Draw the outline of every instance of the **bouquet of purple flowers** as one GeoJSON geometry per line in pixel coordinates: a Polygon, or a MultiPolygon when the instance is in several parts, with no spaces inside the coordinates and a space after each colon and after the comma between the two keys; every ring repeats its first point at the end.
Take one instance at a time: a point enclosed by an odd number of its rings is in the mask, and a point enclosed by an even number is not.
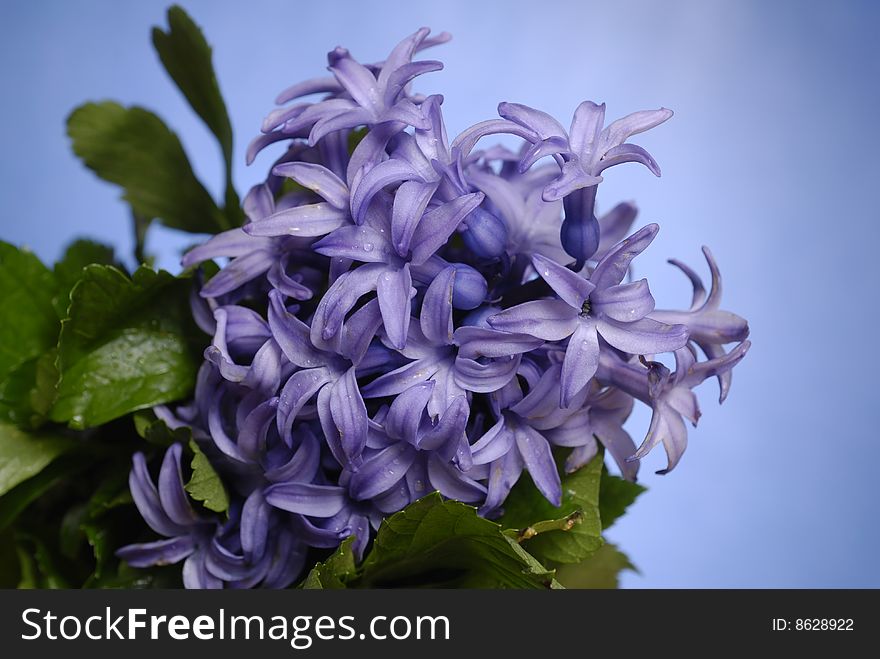
{"type": "MultiPolygon", "coordinates": [[[[640,459],[662,442],[669,473],[679,463],[700,413],[694,387],[715,378],[725,400],[734,368],[749,350],[747,322],[721,307],[721,275],[708,247],[709,288],[688,264],[670,260],[689,280],[693,299],[688,309],[657,309],[647,279],[633,278],[631,263],[658,235],[658,224],[639,225],[632,202],[597,211],[597,191],[610,167],[633,162],[660,176],[655,158],[629,139],[670,119],[670,109],[638,111],[606,124],[604,106],[586,100],[575,109],[568,128],[540,110],[504,101],[497,114],[450,139],[444,125],[442,95],[416,93],[416,79],[443,66],[420,53],[450,39],[422,28],[396,45],[382,63],[362,64],[342,47],[328,53],[328,74],[282,90],[246,154],[249,165],[270,144],[285,144],[266,177],[239,201],[230,174],[232,134],[203,36],[180,8],[171,9],[169,31],[154,30],[154,43],[168,72],[220,143],[227,170],[225,204],[219,207],[196,179],[174,134],[152,113],[111,103],[83,105],[70,116],[69,129],[75,152],[101,177],[122,186],[130,203],[144,261],[143,237],[151,220],[212,237],[185,253],[178,277],[143,266],[129,277],[99,245],[79,243],[53,272],[56,342],[6,369],[7,430],[21,446],[52,444],[47,469],[91,450],[102,458],[63,476],[81,480],[84,468],[98,472],[81,498],[74,526],[93,551],[87,585],[182,583],[190,588],[438,586],[475,587],[555,587],[601,566],[596,555],[619,550],[603,544],[602,533],[643,489],[635,484],[640,459]],[[652,408],[651,424],[638,444],[624,427],[636,402],[652,408]],[[126,485],[119,480],[121,459],[134,461],[126,485]],[[108,448],[112,432],[128,436],[108,448]],[[485,139],[502,134],[507,147],[485,139]]],[[[59,507],[43,490],[17,507],[59,507]]],[[[5,244],[1,270],[29,255],[5,244]]],[[[24,529],[17,542],[48,544],[24,529]]],[[[3,502],[30,481],[6,487],[3,502]]]]}

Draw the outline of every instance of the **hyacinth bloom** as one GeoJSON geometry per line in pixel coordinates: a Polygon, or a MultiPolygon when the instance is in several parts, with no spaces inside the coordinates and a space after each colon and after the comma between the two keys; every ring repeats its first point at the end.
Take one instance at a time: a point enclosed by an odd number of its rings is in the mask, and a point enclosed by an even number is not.
{"type": "Polygon", "coordinates": [[[659,229],[655,223],[645,227],[608,252],[588,279],[540,255],[533,256],[534,269],[549,284],[559,299],[527,302],[490,317],[488,322],[496,329],[527,334],[549,341],[561,341],[568,338],[562,370],[561,405],[566,408],[596,373],[600,350],[599,337],[615,348],[626,353],[641,355],[672,351],[685,345],[689,333],[685,325],[668,325],[646,317],[655,307],[646,280],[623,284],[630,262],[650,244],[659,229]]]}
{"type": "Polygon", "coordinates": [[[630,264],[652,242],[660,227],[650,223],[631,234],[638,209],[631,201],[608,206],[606,214],[595,214],[597,185],[608,166],[637,161],[660,175],[654,158],[626,140],[669,119],[669,110],[637,112],[604,126],[604,106],[585,101],[576,110],[569,131],[542,111],[502,102],[498,117],[479,122],[448,141],[440,94],[418,95],[410,87],[422,74],[443,68],[440,62],[414,60],[420,50],[449,40],[421,29],[400,42],[383,62],[363,65],[341,46],[328,53],[330,75],[286,88],[247,153],[250,164],[268,144],[287,141],[286,150],[266,168],[266,178],[245,196],[245,226],[215,236],[183,257],[186,267],[221,258],[222,268],[210,278],[204,269],[192,310],[208,344],[192,402],[155,411],[171,428],[187,427],[230,491],[229,517],[216,516],[191,504],[181,484],[181,446],[167,450],[155,485],[143,456],[136,456],[130,482],[134,499],[148,525],[164,539],[121,549],[120,554],[136,567],[182,561],[187,587],[283,587],[301,578],[306,558],[324,555],[350,536],[358,561],[366,554],[381,520],[431,492],[471,504],[484,516],[498,517],[514,484],[525,478],[553,505],[561,504],[565,479],[604,450],[624,478],[635,481],[642,458],[663,443],[670,471],[678,464],[687,442],[686,422],[700,418],[694,388],[711,376],[720,379],[723,400],[729,392],[731,373],[749,349],[747,322],[720,307],[721,277],[710,251],[704,250],[712,279],[708,294],[696,272],[675,260],[695,289],[689,310],[657,310],[647,279],[629,280],[630,264]],[[652,421],[638,448],[625,427],[636,402],[652,408],[652,421]],[[484,145],[480,141],[498,133],[521,141],[519,148],[484,145]],[[655,355],[674,354],[676,369],[669,371],[655,355]]]}

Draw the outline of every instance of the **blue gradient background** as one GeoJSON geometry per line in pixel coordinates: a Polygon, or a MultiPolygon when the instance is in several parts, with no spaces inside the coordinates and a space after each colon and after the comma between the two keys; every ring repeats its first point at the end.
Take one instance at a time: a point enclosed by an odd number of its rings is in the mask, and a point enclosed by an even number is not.
{"type": "MultiPolygon", "coordinates": [[[[260,178],[272,154],[246,169],[242,152],[282,87],[323,72],[325,51],[340,43],[364,60],[381,59],[397,40],[422,25],[453,32],[455,41],[435,52],[448,67],[421,80],[418,90],[443,93],[450,134],[494,114],[498,100],[535,104],[567,123],[574,106],[584,98],[607,102],[610,118],[661,105],[675,109],[675,119],[639,139],[664,167],[662,180],[635,166],[614,168],[599,192],[604,209],[623,199],[638,200],[642,222],[659,221],[663,230],[651,249],[637,261],[637,275],[649,277],[660,306],[688,304],[689,286],[664,260],[674,255],[704,269],[699,248],[710,244],[725,274],[725,307],[750,318],[754,347],[737,371],[731,397],[719,410],[714,382],[701,388],[704,416],[680,467],[669,477],[652,474],[666,463],[660,449],[647,459],[642,478],[650,490],[610,533],[642,571],[623,577],[628,587],[880,587],[880,526],[877,513],[878,415],[877,376],[878,188],[879,4],[866,2],[478,2],[448,0],[434,3],[320,2],[182,2],[207,32],[236,133],[236,182],[241,192],[260,178]]],[[[149,27],[164,21],[165,1],[4,2],[0,11],[0,77],[5,100],[0,107],[2,238],[29,246],[48,262],[58,257],[65,243],[84,233],[132,252],[127,214],[116,189],[93,178],[71,155],[63,126],[67,113],[82,101],[111,98],[156,110],[179,133],[199,175],[215,193],[222,179],[218,147],[163,73],[149,43],[149,27]]],[[[193,238],[155,228],[148,245],[166,267],[176,268],[177,251],[193,238]]],[[[642,411],[629,426],[640,439],[649,417],[642,411]]]]}

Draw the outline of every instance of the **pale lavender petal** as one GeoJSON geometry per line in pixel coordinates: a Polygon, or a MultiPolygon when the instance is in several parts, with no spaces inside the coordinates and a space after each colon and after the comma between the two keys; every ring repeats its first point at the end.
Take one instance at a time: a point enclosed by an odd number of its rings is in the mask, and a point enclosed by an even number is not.
{"type": "Polygon", "coordinates": [[[478,393],[491,393],[502,388],[515,376],[521,355],[517,355],[510,357],[493,359],[484,363],[460,356],[456,358],[453,372],[456,384],[467,390],[478,393]]]}
{"type": "Polygon", "coordinates": [[[298,135],[280,131],[274,131],[270,133],[261,134],[252,140],[248,145],[246,151],[246,164],[251,165],[254,161],[257,155],[267,146],[279,141],[287,140],[298,135]]]}
{"type": "Polygon", "coordinates": [[[485,357],[493,358],[500,357],[507,357],[512,355],[526,353],[542,345],[545,340],[526,334],[509,332],[474,326],[465,326],[457,329],[453,335],[455,344],[459,346],[459,356],[468,358],[485,357]]]}
{"type": "Polygon", "coordinates": [[[487,496],[484,504],[479,510],[480,514],[486,516],[495,514],[506,499],[512,488],[520,478],[523,467],[523,460],[518,450],[510,450],[502,457],[491,464],[488,481],[487,496]]]}
{"type": "Polygon", "coordinates": [[[560,387],[562,366],[557,363],[549,366],[536,383],[531,384],[528,394],[515,404],[510,407],[510,411],[523,418],[532,419],[544,417],[552,413],[559,408],[559,396],[558,392],[560,387]]]}
{"type": "Polygon", "coordinates": [[[599,315],[603,315],[622,322],[631,322],[641,319],[654,310],[654,299],[651,293],[646,279],[642,279],[635,282],[613,286],[595,291],[590,300],[592,311],[599,315]]]}
{"type": "Polygon", "coordinates": [[[602,132],[600,136],[601,150],[606,153],[610,148],[622,144],[630,137],[648,130],[668,120],[674,114],[671,110],[664,108],[656,110],[647,110],[634,112],[609,124],[602,132]]]}
{"type": "Polygon", "coordinates": [[[453,328],[452,307],[453,289],[456,270],[451,266],[444,269],[430,284],[425,294],[420,315],[420,325],[423,333],[427,339],[439,345],[447,345],[452,343],[453,328]]]}
{"type": "Polygon", "coordinates": [[[469,406],[467,400],[464,396],[455,397],[445,411],[436,426],[420,437],[418,447],[427,450],[438,451],[441,456],[450,460],[457,450],[459,441],[464,434],[469,414],[469,406]]]}
{"type": "Polygon", "coordinates": [[[269,520],[271,511],[265,500],[262,490],[257,488],[247,498],[243,506],[240,525],[240,540],[245,559],[250,563],[262,557],[266,549],[266,545],[269,532],[269,520]]]}
{"type": "Polygon", "coordinates": [[[629,354],[636,355],[649,355],[673,351],[685,345],[688,339],[688,328],[684,325],[669,325],[647,318],[643,318],[637,321],[626,323],[607,318],[602,318],[597,321],[598,331],[602,338],[614,347],[629,354]]]}
{"type": "Polygon", "coordinates": [[[581,157],[585,157],[595,147],[604,123],[605,115],[605,104],[597,104],[591,101],[583,101],[575,110],[570,128],[569,139],[572,151],[581,157]]]}
{"type": "Polygon", "coordinates": [[[581,311],[584,302],[589,298],[595,287],[589,280],[565,267],[554,262],[539,254],[534,254],[531,260],[536,271],[551,287],[559,297],[579,312],[581,311]]]}
{"type": "Polygon", "coordinates": [[[425,358],[412,362],[382,375],[362,388],[363,396],[369,398],[396,395],[413,385],[431,378],[437,371],[439,367],[437,360],[425,358]]]}
{"type": "Polygon", "coordinates": [[[519,424],[513,430],[518,450],[536,487],[549,502],[556,506],[560,506],[562,493],[560,478],[551,452],[550,445],[544,437],[527,425],[519,424]]]}
{"type": "MultiPolygon", "coordinates": [[[[394,72],[411,61],[415,53],[428,46],[424,44],[425,40],[430,33],[430,29],[426,27],[421,27],[414,33],[401,40],[392,50],[388,57],[381,65],[381,70],[378,77],[378,82],[381,88],[385,88],[394,72]]],[[[442,37],[442,34],[434,38],[442,37]]]]}
{"type": "Polygon", "coordinates": [[[598,367],[599,355],[599,347],[596,324],[590,317],[580,319],[577,330],[571,336],[566,350],[561,373],[561,406],[568,409],[574,399],[584,388],[595,374],[598,367]]]}
{"type": "Polygon", "coordinates": [[[332,374],[328,368],[322,367],[298,371],[291,376],[280,391],[278,410],[278,429],[284,434],[285,429],[289,428],[296,416],[302,408],[323,386],[332,381],[332,374]]]}
{"type": "Polygon", "coordinates": [[[311,430],[300,428],[294,441],[299,445],[290,460],[278,467],[266,470],[264,474],[267,480],[271,482],[293,481],[300,482],[312,482],[320,466],[321,457],[321,443],[311,430]]]}
{"type": "Polygon", "coordinates": [[[314,244],[311,248],[316,252],[325,256],[346,258],[361,262],[386,263],[393,263],[396,257],[389,240],[379,232],[367,226],[359,226],[349,225],[337,229],[314,244]]]}
{"type": "Polygon", "coordinates": [[[568,140],[563,137],[552,137],[535,144],[527,150],[520,161],[518,168],[519,172],[523,173],[529,169],[533,164],[542,158],[566,152],[570,150],[568,140]]]}
{"type": "Polygon", "coordinates": [[[290,162],[277,165],[272,170],[274,175],[287,177],[292,179],[304,187],[318,194],[334,207],[343,210],[347,210],[349,203],[349,193],[347,185],[331,171],[322,165],[302,162],[290,162]]]}
{"type": "Polygon", "coordinates": [[[692,285],[693,291],[691,310],[697,310],[706,300],[706,291],[702,281],[698,274],[686,264],[676,259],[669,259],[668,262],[682,271],[688,278],[692,285]]]}
{"type": "Polygon", "coordinates": [[[428,260],[449,238],[464,218],[482,202],[485,196],[480,192],[463,195],[427,212],[417,226],[411,243],[412,253],[412,263],[421,264],[428,260]]]}
{"type": "Polygon", "coordinates": [[[416,180],[409,180],[401,184],[395,193],[391,224],[392,240],[397,253],[402,257],[408,256],[413,235],[424,214],[427,205],[437,188],[439,182],[427,183],[416,180]]]}
{"type": "Polygon", "coordinates": [[[359,225],[363,222],[368,208],[372,200],[380,190],[389,185],[395,184],[410,180],[420,180],[418,173],[407,161],[392,158],[380,163],[365,173],[361,179],[352,187],[351,202],[351,215],[359,225]]]}
{"type": "Polygon", "coordinates": [[[244,256],[257,250],[266,249],[269,245],[268,241],[255,238],[247,234],[240,228],[236,228],[215,235],[203,244],[196,247],[186,253],[181,261],[182,267],[187,268],[208,260],[220,257],[237,257],[244,256]]]}
{"type": "Polygon", "coordinates": [[[425,412],[425,408],[434,388],[434,383],[429,381],[414,385],[398,395],[392,403],[384,423],[385,429],[391,437],[414,444],[416,443],[417,432],[422,422],[425,412]]]}
{"type": "Polygon", "coordinates": [[[143,453],[138,452],[133,455],[133,466],[129,476],[129,488],[136,506],[144,520],[153,530],[162,535],[171,537],[188,534],[188,528],[173,522],[163,509],[157,490],[150,476],[143,453]]]}
{"type": "Polygon", "coordinates": [[[314,204],[299,206],[277,212],[259,221],[248,224],[244,229],[246,233],[252,236],[264,236],[271,237],[288,235],[304,237],[310,237],[323,236],[349,223],[347,211],[336,208],[328,203],[322,202],[314,204]]]}
{"type": "Polygon", "coordinates": [[[163,510],[173,522],[182,526],[190,525],[198,521],[198,517],[191,506],[189,498],[184,490],[181,468],[182,445],[174,444],[166,450],[160,471],[158,482],[158,493],[163,510]]]}
{"type": "Polygon", "coordinates": [[[234,259],[201,288],[200,296],[210,298],[219,297],[236,289],[267,272],[278,258],[274,252],[260,250],[252,252],[234,259]]]}
{"type": "Polygon", "coordinates": [[[132,567],[141,568],[175,564],[192,554],[195,549],[195,538],[190,535],[179,536],[179,537],[147,543],[133,544],[122,547],[115,552],[116,556],[125,561],[132,567]]]}
{"type": "Polygon", "coordinates": [[[505,119],[512,121],[533,131],[542,140],[554,137],[567,138],[566,132],[562,125],[551,116],[543,112],[518,103],[503,102],[498,105],[498,114],[505,119]]]}
{"type": "Polygon", "coordinates": [[[359,389],[355,374],[355,367],[352,367],[332,385],[329,402],[333,421],[337,429],[343,451],[349,461],[354,461],[359,457],[366,443],[368,425],[366,408],[359,389]]]}
{"type": "Polygon", "coordinates": [[[407,470],[417,456],[417,450],[405,442],[398,442],[375,455],[363,463],[352,476],[349,485],[351,495],[358,500],[370,499],[390,489],[404,477],[407,470]]]}
{"type": "Polygon", "coordinates": [[[341,48],[336,48],[328,54],[329,68],[339,82],[359,105],[368,109],[378,110],[382,105],[376,77],[370,70],[352,58],[348,50],[341,48]]]}
{"type": "Polygon", "coordinates": [[[185,560],[182,572],[183,583],[185,588],[190,589],[219,589],[223,588],[223,581],[212,574],[207,570],[206,563],[206,549],[198,548],[185,560]]]}
{"type": "Polygon", "coordinates": [[[310,339],[310,328],[292,314],[288,312],[283,302],[282,296],[278,291],[272,290],[269,294],[270,305],[268,311],[268,320],[273,336],[278,343],[287,358],[294,364],[302,368],[311,368],[327,365],[327,356],[313,346],[310,339]]]}
{"type": "Polygon", "coordinates": [[[333,115],[328,115],[317,121],[312,128],[308,137],[309,146],[315,146],[321,139],[334,132],[363,125],[367,125],[371,123],[375,117],[374,113],[370,110],[361,108],[355,108],[333,115]]]}
{"type": "Polygon", "coordinates": [[[541,197],[546,203],[560,200],[580,189],[595,186],[602,182],[602,178],[584,170],[580,162],[576,161],[569,161],[564,164],[561,175],[546,186],[541,197]]]}
{"type": "Polygon", "coordinates": [[[591,281],[599,290],[620,284],[625,278],[632,260],[648,247],[659,231],[659,225],[651,223],[645,226],[612,248],[604,258],[600,261],[590,277],[591,281]]]}
{"type": "Polygon", "coordinates": [[[429,60],[409,63],[402,66],[396,70],[388,77],[384,100],[387,105],[391,105],[401,93],[406,85],[416,77],[427,73],[442,70],[443,66],[442,62],[429,60]]]}
{"type": "Polygon", "coordinates": [[[424,130],[430,128],[430,123],[422,114],[417,105],[407,99],[401,99],[392,106],[386,109],[381,115],[380,120],[386,122],[400,122],[402,130],[403,125],[412,126],[416,128],[424,130]]]}
{"type": "Polygon", "coordinates": [[[339,354],[348,359],[356,366],[360,364],[366,354],[371,342],[382,322],[381,312],[378,300],[374,299],[369,301],[346,320],[343,326],[343,333],[339,348],[339,354]]]}
{"type": "Polygon", "coordinates": [[[336,79],[327,77],[311,79],[298,83],[287,88],[278,95],[275,100],[275,104],[282,105],[292,100],[300,97],[317,93],[328,93],[341,91],[342,87],[336,79]]]}
{"type": "Polygon", "coordinates": [[[507,426],[502,416],[478,441],[471,446],[471,451],[473,464],[478,465],[488,464],[497,460],[503,456],[514,446],[515,442],[513,434],[507,426]]]}
{"type": "Polygon", "coordinates": [[[408,264],[404,264],[400,270],[387,270],[378,277],[377,290],[378,299],[386,334],[390,343],[399,350],[405,347],[411,312],[411,299],[415,294],[408,264]]]}
{"type": "Polygon", "coordinates": [[[654,175],[659,177],[661,174],[660,168],[652,156],[643,148],[637,145],[627,143],[614,147],[607,151],[594,170],[597,175],[610,167],[629,162],[634,162],[642,164],[648,168],[654,175]]]}
{"type": "Polygon", "coordinates": [[[238,432],[237,443],[242,455],[252,460],[257,460],[266,449],[266,434],[271,423],[277,416],[278,398],[274,397],[259,404],[247,415],[238,432]]]}
{"type": "Polygon", "coordinates": [[[566,459],[565,466],[565,473],[570,474],[575,472],[588,463],[598,454],[598,443],[592,436],[586,443],[573,449],[566,459]]]}
{"type": "Polygon", "coordinates": [[[258,221],[271,214],[274,209],[274,199],[271,190],[267,184],[257,184],[251,188],[242,201],[242,208],[246,215],[250,221],[258,221]]]}
{"type": "Polygon", "coordinates": [[[436,454],[432,453],[428,459],[428,471],[429,479],[433,488],[439,491],[442,495],[455,500],[469,503],[482,501],[486,494],[486,488],[463,473],[449,461],[441,458],[436,454]]]}
{"type": "Polygon", "coordinates": [[[313,317],[311,325],[311,337],[313,345],[320,348],[328,347],[327,342],[334,338],[340,330],[346,317],[362,295],[376,288],[378,276],[387,268],[384,264],[368,264],[342,274],[330,287],[321,299],[313,317]]]}
{"type": "Polygon", "coordinates": [[[491,316],[487,319],[492,328],[509,332],[527,334],[548,341],[559,341],[569,336],[577,329],[579,313],[567,303],[561,300],[536,300],[521,304],[491,316]]]}
{"type": "Polygon", "coordinates": [[[509,120],[499,119],[490,119],[473,125],[457,136],[453,141],[451,147],[459,149],[463,159],[468,156],[478,141],[483,137],[495,134],[511,134],[533,142],[540,139],[534,131],[509,120]]]}
{"type": "Polygon", "coordinates": [[[289,482],[272,484],[264,490],[265,500],[271,505],[290,512],[317,517],[330,517],[336,514],[342,509],[346,502],[345,491],[342,487],[289,482]]]}

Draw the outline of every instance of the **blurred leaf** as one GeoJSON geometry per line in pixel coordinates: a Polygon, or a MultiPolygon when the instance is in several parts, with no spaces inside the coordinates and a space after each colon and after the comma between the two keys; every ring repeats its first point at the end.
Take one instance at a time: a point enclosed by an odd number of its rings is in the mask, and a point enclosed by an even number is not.
{"type": "Polygon", "coordinates": [[[627,570],[637,571],[626,555],[619,550],[615,545],[606,543],[588,558],[579,564],[562,565],[557,571],[557,578],[566,588],[577,589],[615,589],[619,587],[619,576],[622,571],[627,570]]]}
{"type": "Polygon", "coordinates": [[[46,467],[37,474],[20,483],[0,497],[0,530],[9,527],[26,510],[29,505],[43,496],[90,465],[93,461],[90,457],[84,454],[62,457],[46,467]]]}
{"type": "Polygon", "coordinates": [[[37,474],[57,458],[73,449],[76,445],[75,441],[45,433],[37,434],[26,433],[9,424],[0,422],[0,495],[7,493],[17,485],[37,474]]]}
{"type": "Polygon", "coordinates": [[[74,151],[100,178],[123,187],[124,195],[138,218],[156,218],[168,227],[196,233],[216,233],[232,226],[194,174],[179,139],[156,115],[140,107],[127,108],[112,102],[82,104],[69,116],[67,125],[74,151]]]}
{"type": "Polygon", "coordinates": [[[194,454],[191,465],[192,469],[192,475],[185,488],[194,499],[202,502],[204,506],[210,510],[220,513],[227,512],[229,505],[229,497],[223,482],[205,454],[201,450],[195,441],[191,440],[189,445],[194,454]]]}
{"type": "Polygon", "coordinates": [[[230,227],[238,225],[242,219],[239,200],[232,184],[232,163],[233,141],[232,127],[213,67],[211,49],[199,27],[181,7],[175,5],[168,9],[168,32],[156,26],[152,32],[153,44],[166,70],[194,110],[218,140],[224,158],[226,178],[225,205],[230,227]]]}
{"type": "Polygon", "coordinates": [[[22,578],[18,588],[64,589],[71,587],[58,566],[58,559],[51,547],[38,537],[32,534],[17,532],[15,536],[18,548],[22,578]]]}
{"type": "Polygon", "coordinates": [[[526,588],[537,589],[557,587],[552,571],[547,570],[515,541],[505,535],[498,524],[477,516],[475,508],[456,501],[444,501],[437,492],[415,502],[382,522],[370,553],[364,561],[357,583],[359,587],[420,586],[479,588],[526,588]]]}
{"type": "Polygon", "coordinates": [[[537,525],[563,520],[574,513],[580,512],[581,520],[567,529],[550,530],[523,541],[523,546],[541,562],[550,561],[557,563],[578,563],[601,547],[602,543],[599,509],[599,487],[604,455],[601,451],[589,463],[574,473],[562,475],[562,504],[557,509],[541,495],[530,479],[520,478],[505,502],[504,507],[505,511],[500,521],[504,528],[522,531],[537,525]]]}
{"type": "Polygon", "coordinates": [[[55,400],[59,376],[56,364],[57,354],[56,348],[52,347],[38,357],[29,360],[19,365],[10,372],[4,382],[0,382],[0,410],[5,418],[25,429],[37,429],[45,422],[55,400]]]}
{"type": "Polygon", "coordinates": [[[342,542],[337,550],[324,563],[318,563],[309,573],[302,585],[302,589],[339,589],[346,588],[346,581],[355,576],[357,571],[354,553],[352,547],[355,538],[351,536],[342,542]]]}
{"type": "Polygon", "coordinates": [[[130,279],[113,266],[91,265],[84,270],[83,278],[71,294],[70,318],[64,322],[59,345],[59,364],[61,375],[57,399],[50,418],[79,429],[99,425],[133,411],[184,398],[191,392],[201,359],[193,344],[199,333],[192,320],[188,300],[190,282],[161,271],[157,273],[146,267],[140,267],[130,279]]]}
{"type": "Polygon", "coordinates": [[[149,443],[166,448],[175,443],[189,445],[192,438],[192,430],[188,427],[180,427],[173,430],[169,428],[165,422],[157,417],[151,410],[140,410],[133,415],[134,422],[137,434],[149,443]]]}
{"type": "Polygon", "coordinates": [[[58,290],[54,274],[31,252],[0,241],[0,383],[4,382],[10,373],[23,363],[37,358],[57,342],[59,326],[53,303],[58,290]]]}
{"type": "Polygon", "coordinates": [[[600,486],[599,509],[603,530],[610,528],[615,521],[624,514],[626,509],[647,489],[640,485],[609,474],[607,469],[603,469],[600,486]]]}

